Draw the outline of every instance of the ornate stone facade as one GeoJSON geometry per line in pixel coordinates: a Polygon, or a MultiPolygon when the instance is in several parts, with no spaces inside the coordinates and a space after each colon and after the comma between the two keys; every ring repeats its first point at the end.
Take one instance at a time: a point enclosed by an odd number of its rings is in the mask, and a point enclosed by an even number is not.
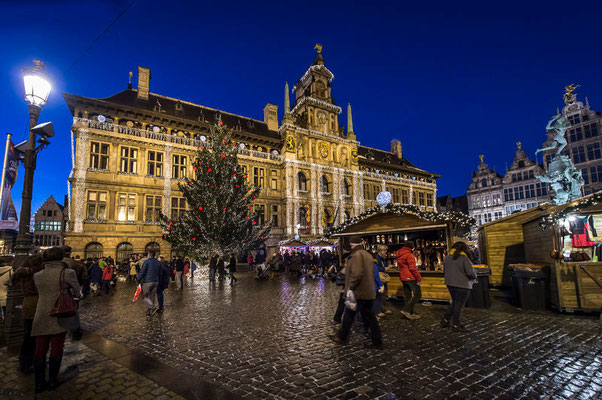
{"type": "Polygon", "coordinates": [[[204,143],[210,126],[220,121],[233,131],[233,139],[239,143],[239,159],[252,183],[263,189],[255,207],[264,210],[264,219],[273,223],[272,236],[266,245],[273,246],[280,240],[296,235],[311,238],[322,236],[325,225],[338,223],[375,204],[376,195],[385,188],[391,192],[395,203],[415,204],[426,210],[435,210],[436,180],[439,176],[417,168],[402,155],[401,142],[393,141],[391,152],[361,146],[354,133],[350,105],[347,111],[347,133],[339,124],[340,107],[335,104],[331,94],[333,74],[327,69],[320,54],[293,88],[295,101],[290,111],[288,83],[285,87],[284,114],[279,124],[276,104],[267,104],[264,109],[264,120],[260,121],[150,92],[150,70],[139,67],[138,89],[129,88],[106,99],[95,99],[69,94],[63,94],[74,117],[72,129],[75,145],[74,163],[71,178],[73,206],[66,240],[76,254],[84,256],[100,253],[115,256],[118,248],[141,252],[149,246],[159,246],[162,254],[169,256],[169,245],[161,239],[161,229],[157,223],[159,210],[173,218],[186,206],[179,196],[178,182],[191,171],[196,149],[204,143]]]}

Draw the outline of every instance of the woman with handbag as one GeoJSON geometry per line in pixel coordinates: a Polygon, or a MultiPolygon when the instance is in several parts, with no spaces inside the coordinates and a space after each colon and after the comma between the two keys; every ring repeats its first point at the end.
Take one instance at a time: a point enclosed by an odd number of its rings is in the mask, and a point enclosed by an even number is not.
{"type": "Polygon", "coordinates": [[[44,269],[34,274],[34,281],[39,296],[34,317],[31,335],[36,337],[36,348],[34,356],[35,388],[36,394],[42,391],[47,387],[54,388],[59,385],[58,377],[63,353],[63,348],[67,329],[61,325],[59,315],[65,317],[73,317],[77,312],[77,301],[81,295],[80,288],[75,271],[69,268],[61,261],[64,257],[64,250],[60,247],[53,247],[43,252],[44,269]],[[46,357],[50,346],[49,371],[49,379],[47,384],[45,379],[46,357]]]}

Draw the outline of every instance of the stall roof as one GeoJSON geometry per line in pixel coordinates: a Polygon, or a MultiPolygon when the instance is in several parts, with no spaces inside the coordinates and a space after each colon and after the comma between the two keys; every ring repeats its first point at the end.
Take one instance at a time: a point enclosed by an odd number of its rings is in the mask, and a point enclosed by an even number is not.
{"type": "Polygon", "coordinates": [[[279,243],[278,245],[281,247],[306,247],[307,245],[308,244],[304,242],[299,240],[291,239],[292,240],[287,240],[279,243]]]}
{"type": "Polygon", "coordinates": [[[549,209],[554,208],[554,206],[550,203],[546,203],[530,209],[515,213],[488,223],[480,225],[477,230],[480,230],[492,226],[503,223],[512,223],[521,224],[535,217],[538,217],[549,209]]]}
{"type": "Polygon", "coordinates": [[[381,213],[377,213],[345,228],[345,229],[332,235],[332,237],[348,236],[350,235],[376,233],[385,231],[392,232],[396,231],[413,230],[440,228],[444,228],[448,225],[444,222],[433,221],[427,220],[411,214],[381,213]]]}
{"type": "Polygon", "coordinates": [[[335,244],[324,239],[317,239],[319,240],[307,242],[307,245],[315,247],[330,247],[335,245],[335,244]]]}

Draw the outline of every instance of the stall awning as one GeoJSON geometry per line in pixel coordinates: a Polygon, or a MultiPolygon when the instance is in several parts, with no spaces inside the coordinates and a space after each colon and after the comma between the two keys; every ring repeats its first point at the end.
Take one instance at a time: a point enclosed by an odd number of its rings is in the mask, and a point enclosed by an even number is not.
{"type": "Polygon", "coordinates": [[[306,247],[307,245],[308,244],[300,240],[293,239],[289,239],[289,240],[282,241],[278,243],[279,248],[280,247],[306,247]]]}
{"type": "Polygon", "coordinates": [[[337,233],[332,235],[332,237],[348,236],[352,235],[378,233],[385,231],[390,232],[397,232],[423,230],[429,229],[446,228],[448,224],[435,221],[427,220],[411,214],[402,215],[393,213],[378,213],[367,218],[355,224],[350,225],[345,229],[337,233]]]}

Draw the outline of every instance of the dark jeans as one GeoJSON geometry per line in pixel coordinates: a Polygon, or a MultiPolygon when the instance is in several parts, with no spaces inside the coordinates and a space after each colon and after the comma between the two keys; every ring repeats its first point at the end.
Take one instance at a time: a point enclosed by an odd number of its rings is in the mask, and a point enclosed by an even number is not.
{"type": "Polygon", "coordinates": [[[450,321],[457,326],[459,324],[462,310],[468,299],[470,295],[471,289],[462,288],[451,286],[447,286],[450,293],[452,299],[444,316],[444,319],[450,321]]]}
{"type": "Polygon", "coordinates": [[[339,297],[338,304],[333,320],[337,322],[342,322],[342,319],[345,308],[345,299],[344,294],[345,293],[341,292],[339,297]]]}
{"type": "Polygon", "coordinates": [[[157,297],[159,309],[161,309],[161,311],[164,307],[164,295],[163,293],[164,289],[162,288],[158,288],[157,291],[157,297]]]}
{"type": "Polygon", "coordinates": [[[414,315],[414,305],[420,300],[421,296],[421,289],[417,282],[418,281],[403,281],[404,297],[404,301],[405,305],[404,306],[403,311],[407,312],[414,315]]]}
{"type": "Polygon", "coordinates": [[[233,284],[236,280],[237,282],[237,278],[235,277],[233,272],[230,272],[230,283],[233,284]]]}
{"type": "Polygon", "coordinates": [[[384,293],[380,293],[376,292],[376,297],[374,301],[373,307],[373,311],[375,315],[378,315],[380,313],[382,313],[382,305],[384,293]]]}
{"type": "Polygon", "coordinates": [[[344,313],[342,326],[338,334],[341,340],[346,340],[349,334],[357,312],[361,313],[363,322],[368,324],[372,342],[375,344],[382,344],[381,332],[376,317],[373,312],[373,300],[362,300],[358,299],[357,302],[356,310],[354,311],[346,307],[344,313]]]}
{"type": "Polygon", "coordinates": [[[33,319],[23,319],[24,332],[23,341],[20,350],[20,358],[22,363],[22,367],[31,367],[33,362],[34,355],[36,347],[36,338],[31,336],[32,327],[33,319]]]}
{"type": "Polygon", "coordinates": [[[105,291],[105,294],[109,294],[111,290],[111,280],[103,280],[101,284],[102,289],[105,291]]]}

